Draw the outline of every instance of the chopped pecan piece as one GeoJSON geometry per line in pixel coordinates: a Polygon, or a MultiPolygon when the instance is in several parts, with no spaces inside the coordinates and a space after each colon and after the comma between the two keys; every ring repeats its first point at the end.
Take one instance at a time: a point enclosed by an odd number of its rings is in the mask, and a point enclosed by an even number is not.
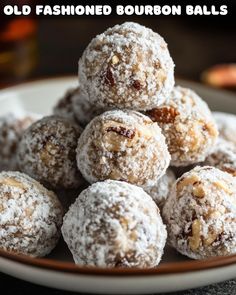
{"type": "Polygon", "coordinates": [[[193,236],[189,237],[189,245],[192,251],[194,251],[198,250],[199,247],[201,242],[201,221],[197,219],[195,219],[192,224],[192,235],[193,236]]]}
{"type": "Polygon", "coordinates": [[[231,174],[234,176],[236,176],[236,169],[235,169],[228,167],[222,167],[222,170],[231,174]]]}
{"type": "Polygon", "coordinates": [[[138,80],[134,80],[132,84],[132,85],[136,90],[140,90],[142,87],[142,85],[140,81],[138,80]]]}
{"type": "Polygon", "coordinates": [[[205,194],[204,188],[203,186],[199,184],[200,185],[195,185],[195,187],[193,183],[193,195],[198,198],[204,198],[205,194]]]}
{"type": "Polygon", "coordinates": [[[7,178],[0,180],[0,185],[6,185],[11,186],[22,189],[25,189],[25,186],[19,181],[13,178],[7,178]]]}
{"type": "Polygon", "coordinates": [[[126,129],[125,127],[119,126],[118,127],[116,126],[112,127],[112,126],[106,129],[107,132],[114,132],[122,136],[126,137],[130,139],[133,139],[135,135],[135,130],[133,129],[126,129]]]}
{"type": "Polygon", "coordinates": [[[177,185],[177,191],[178,193],[182,191],[184,187],[189,186],[191,186],[195,184],[195,183],[199,183],[200,181],[199,177],[197,175],[193,175],[190,177],[184,177],[178,180],[177,185]]]}
{"type": "Polygon", "coordinates": [[[105,83],[113,87],[115,84],[114,76],[113,75],[112,71],[110,67],[108,67],[105,73],[105,83]]]}
{"type": "Polygon", "coordinates": [[[226,192],[227,194],[232,195],[232,192],[230,188],[227,183],[226,183],[223,181],[216,181],[218,182],[213,182],[213,183],[217,188],[226,192]]]}
{"type": "Polygon", "coordinates": [[[204,245],[206,246],[210,246],[217,238],[218,234],[214,232],[210,233],[212,232],[209,232],[207,238],[204,239],[204,245]]]}
{"type": "Polygon", "coordinates": [[[119,59],[118,56],[114,55],[111,60],[112,64],[115,65],[119,63],[119,59]]]}
{"type": "Polygon", "coordinates": [[[218,135],[218,131],[217,130],[213,124],[207,123],[209,124],[205,124],[202,126],[202,130],[209,133],[211,136],[216,136],[218,135]]]}
{"type": "Polygon", "coordinates": [[[147,114],[154,122],[165,123],[172,123],[174,122],[177,115],[179,115],[179,113],[175,108],[171,107],[162,107],[160,108],[155,108],[147,112],[147,114]]]}

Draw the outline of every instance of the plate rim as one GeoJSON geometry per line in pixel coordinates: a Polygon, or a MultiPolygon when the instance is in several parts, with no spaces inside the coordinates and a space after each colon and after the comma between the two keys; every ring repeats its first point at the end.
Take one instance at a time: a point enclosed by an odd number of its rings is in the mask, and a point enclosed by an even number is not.
{"type": "Polygon", "coordinates": [[[134,276],[138,276],[169,275],[200,271],[213,269],[225,267],[236,264],[236,254],[228,256],[214,257],[202,260],[192,260],[177,262],[167,262],[159,265],[155,268],[105,268],[93,266],[83,266],[77,265],[72,262],[67,262],[46,258],[35,258],[21,254],[18,254],[0,249],[0,257],[29,266],[53,271],[64,272],[73,274],[84,275],[107,276],[119,276],[117,277],[126,276],[130,277],[134,276]]]}
{"type": "MultiPolygon", "coordinates": [[[[167,262],[155,268],[144,269],[136,268],[105,268],[89,266],[80,266],[70,262],[66,262],[45,258],[34,258],[27,256],[10,252],[0,249],[0,257],[16,262],[30,266],[50,270],[68,273],[101,276],[148,276],[159,275],[176,274],[206,270],[215,268],[224,267],[235,264],[236,267],[236,254],[230,256],[220,257],[215,257],[203,260],[193,260],[177,262],[167,262]]],[[[57,82],[65,80],[71,81],[76,79],[76,75],[64,75],[62,76],[57,76],[34,79],[26,82],[10,86],[10,87],[0,89],[0,94],[10,91],[17,91],[17,87],[21,89],[25,87],[36,86],[35,84],[46,82],[48,83],[53,82],[57,82]]],[[[213,91],[221,91],[233,97],[235,93],[225,90],[212,88],[192,80],[179,78],[181,79],[177,79],[178,83],[182,81],[188,82],[213,91]]]]}

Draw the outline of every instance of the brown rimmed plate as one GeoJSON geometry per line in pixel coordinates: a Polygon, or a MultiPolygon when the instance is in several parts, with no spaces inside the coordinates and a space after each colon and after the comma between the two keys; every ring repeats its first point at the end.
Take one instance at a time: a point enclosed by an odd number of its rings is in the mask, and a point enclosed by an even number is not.
{"type": "MultiPolygon", "coordinates": [[[[0,271],[25,280],[43,285],[72,291],[115,294],[143,294],[175,291],[207,285],[236,277],[236,255],[225,257],[221,257],[200,261],[194,261],[182,256],[166,246],[164,258],[158,268],[154,269],[106,269],[86,267],[82,267],[74,265],[72,258],[64,242],[61,240],[57,247],[47,258],[39,259],[32,258],[5,252],[0,250],[0,271]]],[[[26,112],[32,112],[42,114],[49,114],[54,104],[63,94],[65,90],[77,84],[77,79],[74,77],[64,77],[51,79],[40,80],[5,89],[0,92],[0,98],[1,106],[0,115],[4,114],[10,111],[19,114],[26,112]]],[[[226,112],[236,112],[236,96],[228,92],[211,89],[190,81],[178,80],[178,84],[191,88],[198,92],[208,103],[212,110],[226,112]]]]}

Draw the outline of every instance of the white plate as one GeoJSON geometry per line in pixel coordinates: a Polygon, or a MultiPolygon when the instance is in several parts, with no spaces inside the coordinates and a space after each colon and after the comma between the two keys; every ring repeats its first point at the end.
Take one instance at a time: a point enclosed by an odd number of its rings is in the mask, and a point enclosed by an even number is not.
{"type": "MultiPolygon", "coordinates": [[[[222,281],[236,277],[236,255],[228,257],[215,258],[203,261],[195,261],[185,258],[171,249],[167,248],[161,265],[157,269],[147,270],[140,270],[102,269],[79,267],[74,265],[70,254],[64,242],[62,240],[57,247],[47,259],[34,259],[15,255],[0,251],[0,271],[24,280],[43,285],[72,291],[115,294],[143,294],[175,291],[198,287],[222,281]]],[[[50,114],[53,106],[56,102],[64,93],[69,88],[78,84],[77,79],[73,77],[68,77],[64,78],[57,78],[37,81],[13,87],[0,91],[0,100],[1,104],[0,115],[10,112],[21,114],[28,112],[43,114],[50,114]]],[[[210,89],[199,84],[187,81],[179,80],[178,84],[192,88],[200,94],[208,103],[212,110],[228,112],[236,112],[236,96],[228,92],[210,89]]]]}

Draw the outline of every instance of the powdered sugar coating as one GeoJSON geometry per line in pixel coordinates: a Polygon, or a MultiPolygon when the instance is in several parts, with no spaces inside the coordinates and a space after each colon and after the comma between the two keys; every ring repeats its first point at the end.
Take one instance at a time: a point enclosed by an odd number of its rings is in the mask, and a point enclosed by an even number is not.
{"type": "Polygon", "coordinates": [[[169,243],[181,253],[191,258],[198,259],[202,259],[214,256],[220,256],[236,254],[236,178],[231,175],[216,168],[208,166],[194,168],[189,172],[185,173],[181,178],[176,181],[166,202],[163,211],[163,216],[167,227],[169,243]]]}
{"type": "Polygon", "coordinates": [[[5,170],[17,170],[16,151],[21,137],[24,130],[28,128],[36,119],[37,115],[27,115],[23,117],[17,117],[13,114],[9,113],[4,116],[0,117],[0,171],[5,170]]]}
{"type": "Polygon", "coordinates": [[[152,198],[160,209],[162,209],[169,194],[170,190],[176,179],[176,178],[173,172],[169,167],[166,172],[162,177],[158,179],[155,185],[146,190],[146,191],[152,198]]]}
{"type": "Polygon", "coordinates": [[[54,106],[53,110],[53,114],[67,119],[70,120],[77,122],[74,112],[73,103],[73,97],[76,96],[79,88],[78,87],[76,88],[72,88],[67,90],[65,94],[62,98],[61,97],[55,106],[54,106]]]}
{"type": "Polygon", "coordinates": [[[158,265],[162,256],[167,234],[157,207],[149,195],[140,188],[124,182],[108,180],[107,181],[95,183],[81,193],[74,204],[70,208],[63,221],[62,232],[64,238],[73,255],[76,264],[88,265],[104,267],[154,267],[158,265]]]}
{"type": "Polygon", "coordinates": [[[79,62],[79,76],[82,90],[86,95],[91,103],[98,105],[103,108],[126,108],[136,110],[144,110],[149,109],[164,102],[170,93],[174,85],[174,64],[171,58],[165,41],[160,35],[145,27],[133,22],[126,22],[108,29],[103,33],[97,36],[93,39],[85,50],[79,62]]]}
{"type": "Polygon", "coordinates": [[[105,110],[106,109],[98,107],[95,103],[95,105],[91,104],[86,96],[81,92],[80,88],[78,88],[72,98],[72,103],[73,107],[74,115],[77,121],[82,126],[86,126],[95,116],[99,115],[105,111],[105,110]]]}
{"type": "Polygon", "coordinates": [[[219,112],[214,112],[213,114],[216,121],[217,126],[219,130],[220,137],[221,137],[226,140],[231,142],[236,145],[236,115],[231,114],[227,113],[219,112]]]}
{"type": "Polygon", "coordinates": [[[218,134],[217,127],[210,111],[206,103],[193,91],[189,89],[178,86],[173,88],[173,90],[168,101],[160,106],[148,111],[147,113],[153,121],[158,122],[167,141],[168,148],[171,155],[171,166],[186,166],[203,161],[210,152],[213,146],[215,145],[218,134]]]}
{"type": "Polygon", "coordinates": [[[214,148],[211,153],[205,160],[203,164],[204,165],[214,166],[215,167],[231,174],[236,177],[236,146],[232,143],[221,138],[219,138],[216,145],[214,148]]]}
{"type": "Polygon", "coordinates": [[[81,91],[79,85],[78,87],[69,89],[65,94],[57,103],[54,107],[53,112],[53,114],[62,117],[66,118],[75,122],[84,127],[96,116],[104,112],[106,110],[105,109],[97,107],[96,105],[92,105],[87,98],[81,91]]]}
{"type": "Polygon", "coordinates": [[[146,188],[155,184],[158,178],[164,175],[169,164],[170,158],[164,136],[162,134],[160,129],[157,124],[152,122],[148,117],[140,113],[132,111],[127,111],[116,110],[106,112],[95,118],[87,125],[78,142],[77,153],[77,164],[79,169],[86,180],[91,183],[107,179],[122,180],[146,188]]]}
{"type": "Polygon", "coordinates": [[[56,245],[60,236],[60,229],[62,222],[62,218],[63,214],[61,205],[55,194],[53,192],[46,189],[39,183],[23,173],[17,172],[2,172],[0,175],[0,248],[5,250],[27,255],[34,257],[41,257],[49,254],[56,245]]]}
{"type": "Polygon", "coordinates": [[[21,170],[22,171],[43,183],[48,187],[57,188],[76,188],[81,184],[82,178],[76,166],[76,151],[77,142],[82,130],[78,125],[64,118],[55,116],[48,116],[36,122],[23,134],[18,150],[18,164],[21,170]]]}

